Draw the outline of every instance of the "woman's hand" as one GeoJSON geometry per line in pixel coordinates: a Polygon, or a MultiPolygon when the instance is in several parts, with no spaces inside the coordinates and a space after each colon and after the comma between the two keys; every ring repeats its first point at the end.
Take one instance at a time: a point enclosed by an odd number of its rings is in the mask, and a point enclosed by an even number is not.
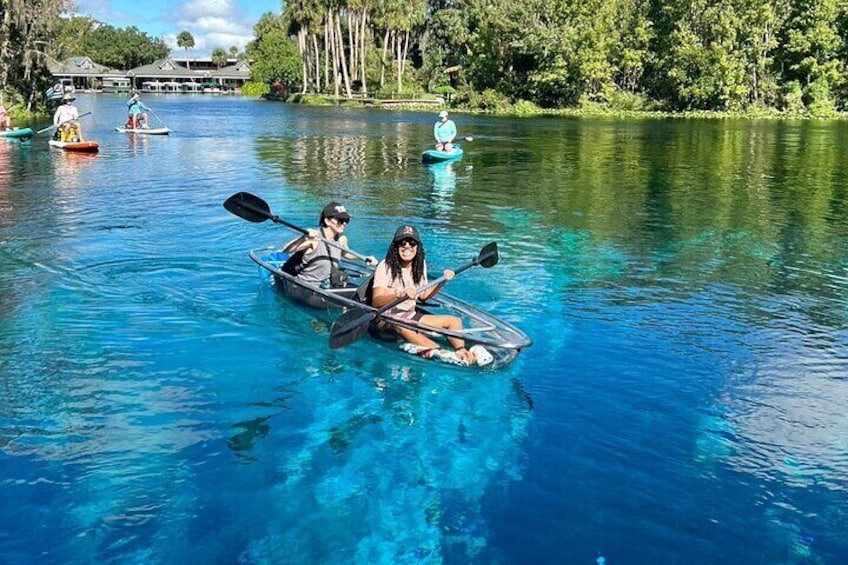
{"type": "Polygon", "coordinates": [[[370,266],[375,266],[377,265],[379,261],[373,256],[369,256],[365,257],[365,263],[370,266]]]}
{"type": "Polygon", "coordinates": [[[454,271],[449,269],[445,269],[443,272],[443,276],[446,281],[450,281],[451,280],[455,277],[455,273],[454,271]]]}
{"type": "Polygon", "coordinates": [[[399,299],[405,296],[407,299],[416,300],[418,295],[417,288],[413,287],[409,287],[403,290],[394,290],[394,298],[399,299]]]}

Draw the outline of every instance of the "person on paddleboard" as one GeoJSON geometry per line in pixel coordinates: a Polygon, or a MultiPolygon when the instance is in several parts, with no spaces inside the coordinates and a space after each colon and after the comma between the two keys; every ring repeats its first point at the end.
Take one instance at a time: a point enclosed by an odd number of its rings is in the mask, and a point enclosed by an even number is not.
{"type": "Polygon", "coordinates": [[[6,108],[2,105],[0,105],[0,131],[10,130],[12,128],[11,121],[10,117],[6,108]]]}
{"type": "MultiPolygon", "coordinates": [[[[385,259],[379,263],[375,269],[370,301],[372,306],[380,308],[406,295],[409,299],[386,311],[386,316],[418,321],[425,325],[457,331],[462,330],[462,321],[458,316],[425,314],[417,309],[417,299],[426,300],[436,294],[456,274],[451,270],[447,269],[443,271],[444,282],[419,293],[418,288],[427,284],[427,270],[424,246],[417,229],[411,225],[403,225],[397,229],[392,241],[387,250],[385,259]]],[[[429,358],[433,354],[445,355],[451,353],[440,348],[439,344],[420,332],[394,325],[389,321],[381,318],[376,322],[378,332],[394,332],[399,338],[418,347],[417,352],[429,358]]],[[[455,337],[447,337],[448,341],[454,349],[453,353],[462,364],[476,364],[476,353],[467,349],[463,340],[455,337]]]]}
{"type": "MultiPolygon", "coordinates": [[[[320,238],[336,242],[343,248],[348,249],[348,238],[343,234],[351,219],[351,215],[343,204],[334,201],[329,203],[324,207],[320,216],[318,229],[308,229],[306,234],[286,244],[283,250],[292,256],[283,266],[284,271],[311,285],[336,288],[345,286],[339,267],[343,251],[337,247],[328,244],[320,238]]],[[[369,265],[376,265],[378,261],[374,256],[367,256],[364,261],[369,265]]],[[[354,258],[354,255],[344,254],[348,258],[354,258]]]]}
{"type": "Polygon", "coordinates": [[[453,142],[457,134],[456,124],[448,118],[448,113],[445,109],[438,113],[438,120],[434,125],[434,135],[436,142],[436,149],[440,151],[451,151],[453,148],[453,142]]]}
{"type": "Polygon", "coordinates": [[[149,128],[148,113],[151,110],[140,99],[140,94],[136,91],[127,103],[128,113],[129,113],[128,126],[132,129],[149,128]]]}
{"type": "Polygon", "coordinates": [[[62,104],[58,106],[54,114],[53,123],[57,128],[57,132],[61,141],[76,141],[80,142],[84,141],[83,133],[81,125],[79,121],[79,111],[73,103],[76,99],[71,93],[66,93],[62,99],[62,104]]]}

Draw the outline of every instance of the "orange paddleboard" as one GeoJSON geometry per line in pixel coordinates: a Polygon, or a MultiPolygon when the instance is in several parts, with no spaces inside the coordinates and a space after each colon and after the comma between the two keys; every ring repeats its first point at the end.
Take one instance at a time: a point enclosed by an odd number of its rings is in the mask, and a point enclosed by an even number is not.
{"type": "Polygon", "coordinates": [[[94,141],[70,142],[66,142],[55,140],[50,140],[49,142],[50,146],[60,148],[66,151],[81,152],[86,152],[91,153],[99,151],[99,143],[94,141]]]}

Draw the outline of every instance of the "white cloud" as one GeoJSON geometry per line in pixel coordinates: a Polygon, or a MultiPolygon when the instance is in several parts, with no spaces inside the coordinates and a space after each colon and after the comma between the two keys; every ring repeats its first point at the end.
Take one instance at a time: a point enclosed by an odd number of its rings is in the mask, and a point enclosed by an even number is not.
{"type": "Polygon", "coordinates": [[[118,27],[134,26],[156,38],[160,38],[171,48],[174,57],[208,57],[215,47],[227,49],[234,44],[241,51],[253,37],[253,27],[262,11],[280,11],[282,0],[176,0],[149,0],[143,3],[132,0],[77,0],[77,6],[81,15],[89,15],[100,21],[118,27]],[[195,39],[195,47],[187,52],[177,46],[176,37],[183,30],[189,31],[195,39]]]}
{"type": "Polygon", "coordinates": [[[163,35],[163,39],[176,55],[181,53],[190,57],[199,56],[208,56],[217,46],[227,50],[234,45],[241,51],[253,37],[253,27],[255,23],[240,7],[234,0],[188,0],[175,11],[179,19],[175,23],[176,33],[163,35]],[[195,47],[187,52],[177,46],[176,37],[183,30],[189,31],[195,39],[195,47]]]}
{"type": "Polygon", "coordinates": [[[236,11],[233,0],[190,0],[182,5],[179,9],[180,14],[187,20],[196,20],[208,16],[227,17],[236,11]]]}

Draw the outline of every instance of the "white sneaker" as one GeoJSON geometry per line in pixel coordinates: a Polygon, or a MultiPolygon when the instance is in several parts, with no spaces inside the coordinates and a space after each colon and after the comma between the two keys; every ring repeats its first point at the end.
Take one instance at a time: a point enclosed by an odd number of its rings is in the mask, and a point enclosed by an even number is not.
{"type": "Polygon", "coordinates": [[[434,350],[432,356],[433,358],[445,363],[462,366],[467,366],[468,364],[465,360],[459,357],[454,351],[440,350],[434,350]]]}
{"type": "Polygon", "coordinates": [[[399,347],[403,351],[413,355],[417,355],[428,359],[432,357],[434,352],[436,351],[435,349],[416,345],[408,342],[405,342],[399,345],[399,347]]]}
{"type": "Polygon", "coordinates": [[[493,363],[493,355],[486,349],[480,344],[477,344],[469,348],[469,352],[473,353],[476,358],[476,364],[481,367],[493,363]]]}

